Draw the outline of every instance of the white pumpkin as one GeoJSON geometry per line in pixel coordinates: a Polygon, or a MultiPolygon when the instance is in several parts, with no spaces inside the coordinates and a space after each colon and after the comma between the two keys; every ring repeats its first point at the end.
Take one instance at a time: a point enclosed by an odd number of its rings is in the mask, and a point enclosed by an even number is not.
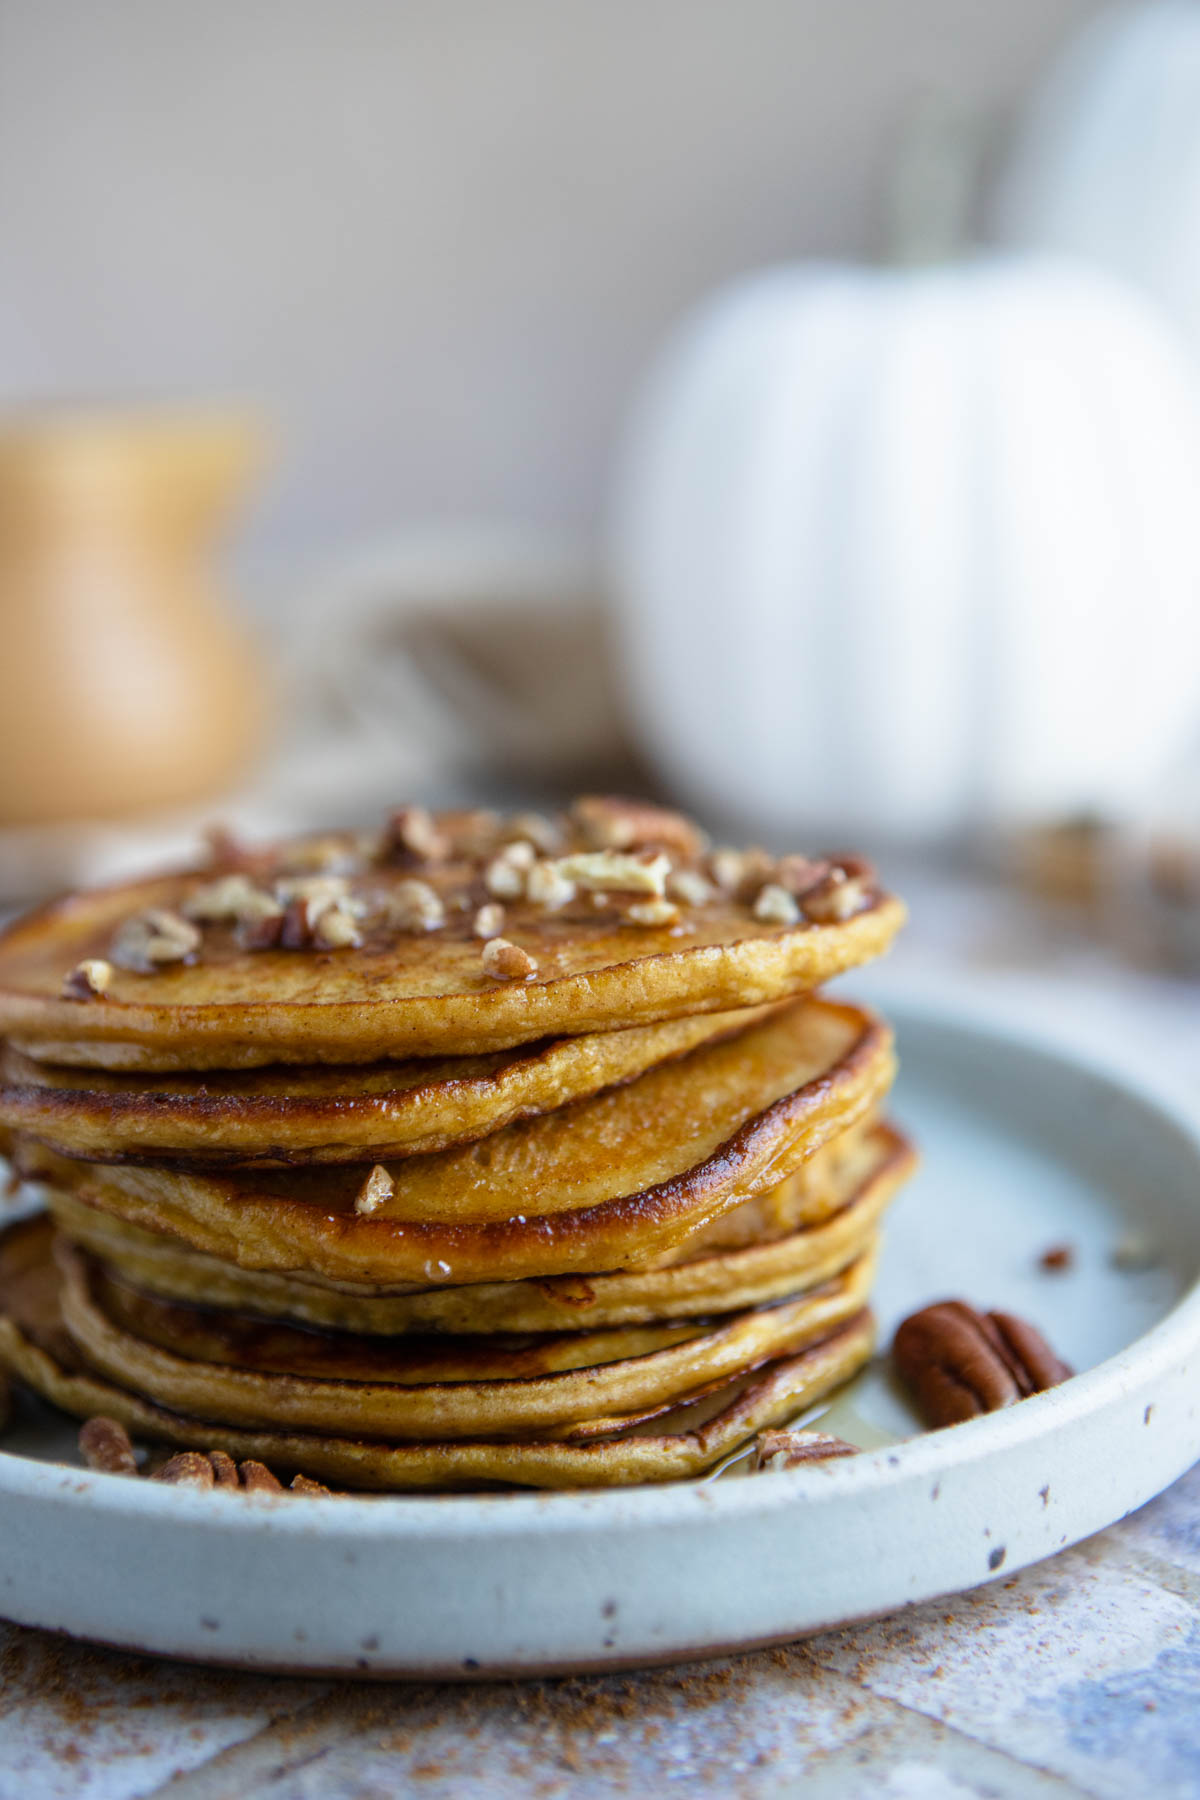
{"type": "Polygon", "coordinates": [[[1120,805],[1174,755],[1200,716],[1200,419],[1188,361],[1151,312],[1117,285],[1053,260],[1004,258],[897,272],[824,265],[785,267],[744,280],[703,308],[670,343],[636,414],[618,481],[613,575],[634,726],[671,785],[703,808],[783,830],[931,837],[981,822],[1010,822],[1120,805]]]}
{"type": "Polygon", "coordinates": [[[1153,0],[1148,4],[1114,6],[1098,16],[1068,46],[1037,89],[1016,132],[996,200],[996,235],[1002,243],[1075,254],[1121,275],[1153,294],[1200,347],[1200,7],[1195,0],[1153,0]]]}

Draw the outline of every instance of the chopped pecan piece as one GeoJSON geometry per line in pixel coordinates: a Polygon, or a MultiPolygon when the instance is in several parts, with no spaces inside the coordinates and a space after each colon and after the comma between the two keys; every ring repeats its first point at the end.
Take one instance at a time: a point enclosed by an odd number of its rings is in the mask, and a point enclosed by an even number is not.
{"type": "Polygon", "coordinates": [[[492,859],[485,868],[483,878],[487,892],[500,901],[516,901],[524,894],[526,885],[526,869],[518,862],[506,855],[501,855],[492,859]]]}
{"type": "Polygon", "coordinates": [[[643,848],[661,848],[683,860],[698,858],[707,847],[707,838],[694,823],[678,812],[647,802],[613,796],[585,796],[576,801],[571,809],[571,820],[583,841],[590,849],[625,851],[643,848]]]}
{"type": "Polygon", "coordinates": [[[505,917],[505,910],[502,904],[497,901],[492,901],[480,907],[474,917],[472,925],[473,935],[486,940],[499,936],[503,928],[505,917]]]}
{"type": "MultiPolygon", "coordinates": [[[[186,1449],[172,1454],[149,1478],[170,1485],[189,1485],[255,1492],[284,1493],[283,1483],[262,1463],[252,1458],[238,1463],[221,1448],[204,1452],[186,1449]]],[[[118,1421],[100,1414],[86,1421],[79,1432],[79,1448],[90,1469],[136,1477],[139,1468],[128,1432],[118,1421]]],[[[330,1493],[329,1488],[300,1476],[291,1485],[299,1493],[330,1493]]]]}
{"type": "Polygon", "coordinates": [[[713,898],[713,886],[699,870],[684,868],[672,871],[667,881],[667,891],[670,896],[690,906],[701,906],[713,898]]]}
{"type": "Polygon", "coordinates": [[[564,877],[583,889],[610,892],[643,893],[661,897],[665,895],[667,877],[671,871],[670,858],[663,852],[642,851],[634,852],[602,851],[572,854],[551,865],[564,877]]]}
{"type": "Polygon", "coordinates": [[[194,955],[201,942],[201,935],[197,927],[178,913],[166,908],[151,908],[126,920],[117,930],[110,949],[111,960],[120,967],[137,973],[150,973],[162,965],[185,960],[194,955]]]}
{"type": "Polygon", "coordinates": [[[362,871],[365,862],[358,836],[335,833],[290,842],[283,846],[283,856],[276,864],[277,872],[285,876],[317,875],[344,876],[362,871]]]}
{"type": "Polygon", "coordinates": [[[275,1475],[262,1463],[254,1459],[249,1459],[239,1464],[238,1471],[242,1488],[248,1492],[265,1492],[278,1493],[283,1491],[283,1485],[275,1475]]]}
{"type": "Polygon", "coordinates": [[[183,902],[179,911],[195,923],[248,922],[281,915],[282,905],[272,894],[252,881],[244,872],[232,872],[196,888],[183,902]]]}
{"type": "Polygon", "coordinates": [[[80,1451],[89,1467],[99,1471],[136,1477],[138,1469],[131,1441],[124,1426],[108,1416],[98,1415],[86,1420],[79,1432],[78,1441],[80,1451]]]}
{"type": "Polygon", "coordinates": [[[389,819],[385,835],[385,853],[395,857],[423,862],[440,862],[446,859],[450,850],[449,840],[439,829],[432,816],[423,806],[408,806],[396,810],[389,819]]]}
{"type": "Polygon", "coordinates": [[[344,875],[324,873],[282,876],[275,882],[275,894],[278,902],[285,906],[294,901],[302,901],[311,905],[315,910],[321,907],[346,901],[349,897],[349,883],[344,875]]]}
{"type": "Polygon", "coordinates": [[[913,1392],[927,1423],[936,1428],[997,1410],[1067,1379],[1072,1372],[1033,1326],[1011,1314],[1000,1312],[980,1313],[963,1301],[953,1300],[932,1305],[910,1316],[898,1327],[892,1348],[897,1368],[913,1392]]]}
{"type": "Polygon", "coordinates": [[[215,1487],[238,1488],[240,1484],[237,1464],[227,1453],[219,1449],[215,1449],[207,1453],[213,1470],[215,1487]]]}
{"type": "Polygon", "coordinates": [[[255,951],[277,948],[281,945],[286,911],[282,908],[259,919],[248,919],[238,924],[234,931],[235,941],[241,949],[255,951]]]}
{"type": "Polygon", "coordinates": [[[563,849],[563,833],[558,823],[542,814],[528,811],[515,814],[504,826],[503,835],[505,839],[527,841],[542,856],[553,856],[563,849]]]}
{"type": "Polygon", "coordinates": [[[291,1485],[291,1492],[313,1496],[330,1496],[332,1491],[326,1485],[299,1472],[293,1479],[291,1485]]]}
{"type": "Polygon", "coordinates": [[[395,929],[405,932],[419,933],[440,929],[445,923],[445,906],[438,894],[428,883],[418,879],[401,880],[386,898],[383,909],[386,923],[395,929]]]}
{"type": "Polygon", "coordinates": [[[274,895],[249,883],[240,876],[231,876],[192,897],[193,916],[206,920],[233,919],[235,939],[241,948],[256,950],[276,947],[301,948],[311,943],[316,920],[324,910],[341,901],[348,889],[344,878],[335,876],[285,877],[277,882],[274,895]]]}
{"type": "Polygon", "coordinates": [[[354,1202],[354,1213],[361,1215],[371,1215],[394,1196],[395,1183],[383,1165],[375,1164],[370,1171],[354,1202]]]}
{"type": "Polygon", "coordinates": [[[790,854],[779,858],[774,867],[772,879],[794,896],[801,897],[817,887],[829,875],[831,866],[827,859],[814,860],[798,854],[790,854]]]}
{"type": "Polygon", "coordinates": [[[495,937],[485,943],[482,953],[482,964],[486,973],[498,979],[511,980],[524,980],[537,973],[537,961],[521,948],[501,937],[495,937]]]}
{"type": "Polygon", "coordinates": [[[484,869],[484,882],[490,894],[502,900],[515,900],[525,892],[527,877],[537,861],[537,851],[531,842],[524,838],[506,842],[484,869]]]}
{"type": "Polygon", "coordinates": [[[570,903],[576,896],[576,884],[563,873],[557,861],[538,861],[528,872],[525,885],[526,896],[531,904],[554,910],[570,903]]]}
{"type": "Polygon", "coordinates": [[[252,864],[257,858],[257,854],[248,847],[228,825],[218,822],[206,827],[202,833],[209,865],[218,869],[235,869],[252,864]]]}
{"type": "Polygon", "coordinates": [[[296,950],[312,948],[315,941],[315,928],[318,920],[327,903],[317,899],[296,898],[290,900],[285,909],[278,940],[284,949],[296,950]]]}
{"type": "Polygon", "coordinates": [[[313,940],[316,946],[326,949],[358,948],[363,942],[356,917],[348,904],[341,902],[325,907],[320,913],[313,927],[313,940]]]}
{"type": "Polygon", "coordinates": [[[720,848],[713,851],[708,860],[708,870],[714,883],[723,893],[745,902],[752,901],[762,886],[773,879],[775,859],[762,848],[754,847],[744,851],[730,848],[720,848]]]}
{"type": "Polygon", "coordinates": [[[870,864],[859,858],[844,857],[832,866],[821,881],[802,895],[804,914],[815,923],[843,922],[863,910],[869,904],[874,872],[870,864]]]}
{"type": "Polygon", "coordinates": [[[211,1489],[216,1483],[216,1477],[212,1461],[204,1453],[193,1450],[183,1450],[172,1455],[150,1478],[155,1481],[178,1485],[192,1485],[211,1489]]]}
{"type": "Polygon", "coordinates": [[[770,1429],[761,1431],[756,1438],[752,1467],[762,1472],[789,1469],[813,1462],[830,1460],[859,1454],[857,1447],[833,1435],[813,1430],[770,1429]]]}
{"type": "Polygon", "coordinates": [[[640,927],[654,927],[663,928],[677,923],[679,918],[679,908],[670,900],[663,898],[655,898],[649,900],[636,902],[629,906],[624,915],[627,922],[640,927]]]}
{"type": "Polygon", "coordinates": [[[795,925],[801,918],[800,907],[791,893],[779,883],[771,882],[763,886],[753,904],[754,917],[763,922],[784,925],[795,925]]]}
{"type": "Polygon", "coordinates": [[[452,854],[472,860],[483,859],[495,850],[501,835],[501,820],[497,812],[487,809],[475,809],[470,811],[445,813],[440,816],[440,828],[447,839],[452,854]]]}
{"type": "Polygon", "coordinates": [[[62,992],[65,999],[86,1000],[104,995],[110,986],[113,972],[111,964],[103,959],[84,959],[73,968],[64,979],[62,992]]]}

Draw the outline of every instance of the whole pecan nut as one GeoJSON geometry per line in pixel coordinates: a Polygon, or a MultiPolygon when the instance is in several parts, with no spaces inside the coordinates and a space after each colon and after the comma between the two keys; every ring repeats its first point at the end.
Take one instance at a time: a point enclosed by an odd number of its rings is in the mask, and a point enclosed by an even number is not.
{"type": "Polygon", "coordinates": [[[892,1352],[898,1370],[910,1388],[927,1423],[934,1429],[1000,1409],[1067,1379],[1072,1372],[1031,1324],[1006,1312],[981,1313],[961,1300],[934,1303],[905,1319],[896,1332],[892,1352]]]}

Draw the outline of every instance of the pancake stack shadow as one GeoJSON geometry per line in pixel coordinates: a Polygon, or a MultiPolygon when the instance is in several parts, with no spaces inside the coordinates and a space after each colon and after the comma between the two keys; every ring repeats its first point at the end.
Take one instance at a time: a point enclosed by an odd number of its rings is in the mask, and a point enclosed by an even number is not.
{"type": "Polygon", "coordinates": [[[256,1460],[342,1487],[390,1491],[619,1485],[705,1475],[848,1381],[872,1354],[870,1295],[882,1215],[913,1164],[912,1148],[883,1113],[895,1066],[888,1027],[871,1013],[813,990],[886,948],[904,916],[865,863],[712,848],[683,816],[637,802],[587,797],[560,818],[400,810],[377,835],[338,834],[252,849],[221,839],[208,867],[74,896],[16,922],[0,939],[0,1126],[16,1169],[45,1194],[45,1208],[0,1237],[0,1362],[19,1380],[73,1415],[113,1417],[142,1440],[256,1460]]]}

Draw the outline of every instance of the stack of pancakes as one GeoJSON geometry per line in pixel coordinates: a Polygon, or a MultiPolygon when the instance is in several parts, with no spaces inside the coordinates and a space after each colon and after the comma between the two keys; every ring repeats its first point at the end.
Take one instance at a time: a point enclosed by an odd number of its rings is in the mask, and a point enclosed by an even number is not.
{"type": "Polygon", "coordinates": [[[142,1437],[291,1469],[339,1485],[387,1490],[626,1484],[703,1473],[843,1383],[871,1354],[869,1300],[880,1215],[911,1164],[911,1149],[881,1113],[894,1071],[889,1031],[869,1012],[815,995],[819,983],[885,950],[904,914],[863,863],[712,849],[686,818],[642,803],[591,797],[560,818],[400,810],[380,834],[321,836],[250,851],[223,838],[206,868],[73,896],[16,922],[0,939],[0,1126],[17,1170],[43,1187],[47,1207],[0,1238],[0,1364],[71,1413],[111,1416],[142,1437]]]}

